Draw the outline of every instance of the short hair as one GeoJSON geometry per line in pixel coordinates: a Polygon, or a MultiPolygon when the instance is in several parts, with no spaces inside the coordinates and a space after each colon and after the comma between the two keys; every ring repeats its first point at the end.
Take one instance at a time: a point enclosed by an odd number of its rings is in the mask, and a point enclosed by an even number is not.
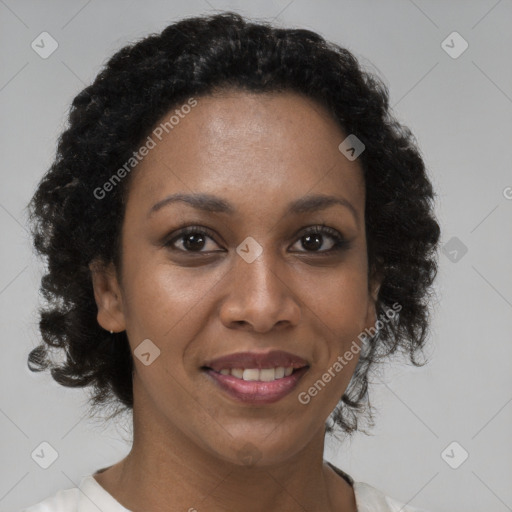
{"type": "Polygon", "coordinates": [[[372,418],[368,394],[369,371],[375,363],[398,351],[406,354],[412,363],[419,366],[429,327],[429,297],[437,269],[437,247],[440,230],[433,211],[434,192],[413,134],[391,115],[388,89],[378,77],[364,70],[352,52],[307,29],[277,28],[266,22],[252,22],[231,11],[213,15],[185,18],[117,51],[108,61],[91,85],[82,90],[73,100],[66,129],[60,136],[55,160],[41,180],[29,204],[29,217],[35,250],[46,259],[47,271],[42,277],[40,290],[47,303],[39,309],[42,342],[30,351],[27,364],[32,371],[50,369],[53,380],[67,387],[89,387],[91,410],[108,405],[115,406],[116,414],[133,408],[132,374],[134,366],[126,332],[111,334],[99,326],[89,264],[95,259],[121,266],[120,236],[130,179],[126,177],[113,187],[107,202],[93,196],[132,155],[163,116],[190,97],[207,96],[217,90],[232,89],[254,93],[295,92],[312,99],[324,106],[345,134],[354,134],[366,147],[357,159],[363,169],[366,192],[365,223],[369,275],[382,277],[375,308],[380,319],[393,305],[400,304],[399,314],[388,320],[364,342],[353,377],[326,425],[326,432],[331,432],[336,424],[348,434],[361,428],[360,417],[372,418]],[[53,349],[65,356],[59,363],[49,356],[53,349]]]}

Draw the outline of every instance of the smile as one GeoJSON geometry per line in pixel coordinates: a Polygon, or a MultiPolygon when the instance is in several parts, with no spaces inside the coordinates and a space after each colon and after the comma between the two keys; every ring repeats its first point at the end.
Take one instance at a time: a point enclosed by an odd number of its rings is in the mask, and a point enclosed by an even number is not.
{"type": "Polygon", "coordinates": [[[294,368],[290,366],[291,367],[282,367],[258,369],[256,368],[251,369],[233,368],[234,369],[225,368],[221,369],[219,373],[223,375],[231,375],[236,378],[246,381],[256,381],[269,382],[289,376],[293,373],[294,368]]]}
{"type": "Polygon", "coordinates": [[[248,381],[242,376],[242,378],[217,372],[209,368],[203,369],[206,373],[221,390],[235,400],[239,402],[254,404],[268,404],[276,402],[280,400],[290,393],[297,385],[299,381],[309,368],[306,366],[299,369],[292,370],[291,374],[271,380],[260,380],[259,372],[265,372],[266,369],[260,370],[248,369],[244,370],[240,370],[249,377],[248,381]]]}
{"type": "Polygon", "coordinates": [[[269,404],[279,401],[292,391],[310,367],[305,360],[292,354],[281,351],[272,351],[264,353],[245,352],[221,357],[207,363],[202,369],[216,386],[225,394],[236,401],[251,404],[269,404]]]}

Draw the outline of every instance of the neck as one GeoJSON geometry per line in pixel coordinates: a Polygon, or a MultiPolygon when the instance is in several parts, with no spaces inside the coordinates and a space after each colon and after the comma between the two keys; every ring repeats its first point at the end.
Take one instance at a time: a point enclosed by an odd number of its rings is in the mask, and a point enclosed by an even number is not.
{"type": "Polygon", "coordinates": [[[176,510],[222,512],[229,510],[277,510],[284,512],[311,510],[351,512],[356,510],[352,488],[323,461],[324,433],[323,428],[316,433],[310,443],[292,457],[282,462],[264,466],[237,464],[222,459],[201,446],[176,427],[171,425],[162,418],[155,418],[141,409],[134,411],[134,439],[131,451],[123,460],[96,476],[96,480],[118,501],[129,510],[151,512],[165,510],[176,510]]]}

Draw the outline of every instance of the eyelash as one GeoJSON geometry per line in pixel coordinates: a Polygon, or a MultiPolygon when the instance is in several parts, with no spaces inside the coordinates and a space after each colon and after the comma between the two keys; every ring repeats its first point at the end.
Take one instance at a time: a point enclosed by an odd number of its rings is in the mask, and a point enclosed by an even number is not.
{"type": "MultiPolygon", "coordinates": [[[[329,255],[349,248],[351,243],[341,235],[338,231],[323,224],[319,225],[311,226],[303,230],[298,237],[297,241],[310,234],[320,234],[327,235],[333,239],[334,243],[333,247],[331,249],[322,251],[299,251],[303,253],[319,255],[329,255]]],[[[190,234],[198,234],[209,238],[215,241],[215,236],[212,231],[207,228],[196,226],[189,226],[182,229],[171,239],[164,243],[164,246],[182,253],[195,254],[205,253],[205,251],[190,251],[179,249],[173,247],[174,243],[179,240],[190,234]]]]}

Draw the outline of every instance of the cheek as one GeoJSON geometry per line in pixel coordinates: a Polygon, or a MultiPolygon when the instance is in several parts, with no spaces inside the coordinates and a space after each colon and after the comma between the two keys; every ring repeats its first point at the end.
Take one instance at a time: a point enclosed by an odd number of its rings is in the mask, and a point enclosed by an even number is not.
{"type": "Polygon", "coordinates": [[[168,339],[176,329],[181,333],[188,326],[200,325],[194,320],[201,309],[201,304],[207,297],[212,288],[222,277],[222,273],[218,272],[202,273],[197,269],[191,270],[179,269],[168,264],[156,264],[134,268],[132,273],[128,280],[130,284],[128,294],[130,298],[127,309],[128,324],[141,335],[154,337],[163,340],[168,339]]]}
{"type": "Polygon", "coordinates": [[[307,275],[301,281],[301,295],[305,305],[322,324],[335,335],[337,339],[345,339],[352,336],[357,336],[364,328],[370,303],[366,273],[364,269],[360,269],[355,266],[351,267],[347,265],[335,270],[331,270],[323,275],[307,275]]]}
{"type": "Polygon", "coordinates": [[[316,326],[315,331],[324,341],[318,345],[316,369],[304,390],[311,399],[315,394],[323,396],[314,404],[324,413],[334,408],[346,389],[357,365],[360,351],[360,336],[366,325],[370,305],[366,272],[364,267],[356,263],[352,266],[346,265],[335,271],[331,270],[320,278],[317,274],[316,279],[304,280],[305,289],[318,290],[318,293],[309,293],[306,303],[310,321],[316,326]]]}
{"type": "Polygon", "coordinates": [[[192,341],[196,338],[199,331],[204,328],[205,316],[212,313],[206,311],[208,290],[215,284],[212,280],[191,277],[191,273],[166,264],[155,263],[143,265],[139,263],[126,269],[126,283],[130,286],[125,288],[127,298],[125,311],[126,317],[126,328],[136,367],[137,378],[142,385],[141,389],[159,403],[162,408],[179,408],[182,412],[192,407],[190,397],[196,392],[183,393],[183,385],[190,377],[184,364],[192,341]],[[142,359],[137,360],[137,349],[148,338],[155,347],[149,343],[149,352],[158,354],[150,364],[146,366],[142,359]]]}

